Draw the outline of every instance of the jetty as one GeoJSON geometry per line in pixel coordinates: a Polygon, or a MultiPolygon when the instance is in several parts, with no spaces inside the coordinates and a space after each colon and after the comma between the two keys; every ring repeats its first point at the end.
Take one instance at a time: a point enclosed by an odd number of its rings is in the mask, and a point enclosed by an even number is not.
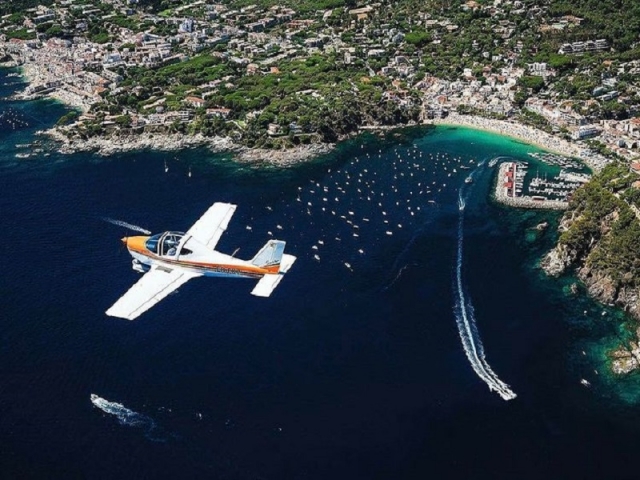
{"type": "Polygon", "coordinates": [[[510,206],[519,208],[563,210],[568,208],[568,201],[562,200],[551,199],[542,195],[531,196],[522,194],[525,175],[526,177],[526,165],[518,162],[505,162],[500,165],[495,186],[494,197],[500,203],[510,206]]]}

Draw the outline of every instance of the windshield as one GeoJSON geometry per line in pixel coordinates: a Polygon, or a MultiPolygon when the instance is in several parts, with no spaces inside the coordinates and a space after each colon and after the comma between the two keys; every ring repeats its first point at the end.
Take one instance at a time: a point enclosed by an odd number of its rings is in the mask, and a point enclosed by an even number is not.
{"type": "Polygon", "coordinates": [[[145,246],[148,250],[152,252],[157,254],[158,252],[158,245],[160,238],[163,234],[157,234],[152,236],[146,241],[145,246]]]}

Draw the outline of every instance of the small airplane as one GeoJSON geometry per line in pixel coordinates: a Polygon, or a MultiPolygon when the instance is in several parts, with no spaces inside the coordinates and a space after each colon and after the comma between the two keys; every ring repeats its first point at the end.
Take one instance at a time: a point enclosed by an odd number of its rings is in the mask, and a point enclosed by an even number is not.
{"type": "Polygon", "coordinates": [[[189,280],[198,276],[245,278],[259,279],[251,294],[262,297],[268,297],[273,291],[296,260],[295,256],[284,254],[285,242],[278,240],[269,240],[253,259],[245,261],[219,252],[214,249],[235,211],[236,205],[216,202],[186,233],[169,231],[151,236],[136,236],[121,238],[133,258],[133,269],[145,275],[105,312],[110,316],[133,320],[156,304],[189,280]]]}

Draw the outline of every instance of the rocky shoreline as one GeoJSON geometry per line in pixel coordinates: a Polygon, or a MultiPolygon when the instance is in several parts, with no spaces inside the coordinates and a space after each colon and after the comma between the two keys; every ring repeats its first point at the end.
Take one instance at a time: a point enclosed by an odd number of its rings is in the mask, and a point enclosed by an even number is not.
{"type": "Polygon", "coordinates": [[[319,143],[278,150],[274,149],[254,149],[242,147],[235,151],[235,158],[242,162],[273,165],[287,167],[303,162],[320,155],[328,153],[335,148],[335,144],[321,144],[319,143]]]}
{"type": "MultiPolygon", "coordinates": [[[[591,297],[604,304],[621,308],[637,321],[640,321],[640,290],[636,288],[624,287],[617,287],[613,279],[605,273],[589,267],[585,265],[577,269],[577,276],[582,282],[591,297]]],[[[640,368],[640,328],[636,328],[636,340],[621,344],[609,354],[612,372],[619,375],[627,374],[640,368]]],[[[548,274],[556,276],[564,272],[569,267],[566,263],[567,252],[555,253],[558,249],[554,249],[547,256],[542,266],[548,274]]]]}
{"type": "Polygon", "coordinates": [[[233,145],[232,141],[221,138],[207,138],[201,135],[189,136],[185,135],[147,134],[122,135],[115,138],[98,136],[80,140],[75,138],[69,139],[59,129],[54,128],[37,133],[46,136],[55,142],[57,146],[56,150],[60,153],[67,154],[82,152],[93,152],[102,156],[108,156],[113,154],[140,150],[175,151],[183,149],[201,147],[206,145],[215,151],[230,149],[233,145]]]}
{"type": "MultiPolygon", "coordinates": [[[[601,303],[621,308],[635,320],[640,322],[640,289],[618,284],[607,272],[601,271],[588,265],[585,259],[579,258],[579,253],[570,249],[565,245],[560,243],[542,258],[540,266],[545,273],[552,277],[558,277],[566,273],[569,269],[574,268],[578,278],[584,285],[588,294],[601,303]]],[[[628,343],[623,343],[609,354],[612,371],[616,374],[620,375],[629,373],[640,368],[640,328],[636,328],[636,340],[628,343]]],[[[577,219],[568,211],[560,222],[559,231],[566,231],[577,219]]],[[[607,229],[611,226],[602,224],[602,229],[607,229]]],[[[598,241],[591,248],[597,248],[598,241]]]]}
{"type": "Polygon", "coordinates": [[[206,148],[212,152],[217,153],[227,152],[233,155],[238,161],[249,163],[275,165],[284,167],[293,165],[330,151],[336,146],[332,144],[314,144],[279,150],[271,149],[252,149],[239,145],[229,138],[221,137],[208,137],[198,134],[194,135],[146,133],[121,135],[114,137],[92,137],[87,139],[69,138],[64,135],[60,129],[54,128],[37,133],[53,140],[56,146],[55,150],[63,154],[70,154],[82,152],[92,152],[101,156],[108,156],[120,153],[149,150],[160,151],[178,151],[191,148],[206,148]]]}
{"type": "MultiPolygon", "coordinates": [[[[82,152],[92,152],[101,156],[108,156],[120,153],[149,150],[160,151],[176,151],[192,148],[206,148],[215,153],[229,152],[240,162],[280,166],[282,167],[291,166],[329,152],[334,148],[335,144],[319,144],[303,145],[286,149],[254,149],[243,146],[226,137],[206,137],[200,134],[192,135],[157,133],[141,133],[99,137],[92,137],[87,139],[69,138],[58,128],[54,127],[37,133],[51,139],[55,145],[54,150],[65,155],[82,152]]],[[[43,98],[52,98],[72,108],[85,112],[90,108],[85,99],[80,96],[64,90],[58,89],[42,94],[37,93],[29,95],[24,92],[15,94],[15,98],[21,100],[33,100],[43,98]]],[[[21,75],[29,85],[36,83],[41,79],[36,68],[29,65],[18,65],[13,62],[7,62],[2,66],[19,68],[21,75]]]]}
{"type": "MultiPolygon", "coordinates": [[[[283,149],[254,149],[242,146],[228,138],[216,137],[206,137],[200,134],[192,135],[157,133],[149,133],[118,135],[114,143],[114,137],[94,137],[84,140],[76,138],[68,139],[57,127],[43,132],[59,144],[58,152],[67,154],[77,152],[95,151],[97,154],[107,156],[115,153],[142,150],[175,151],[186,148],[206,147],[215,152],[227,151],[233,153],[239,161],[289,166],[329,152],[335,148],[335,144],[318,143],[283,149]]],[[[567,141],[531,127],[513,122],[497,120],[477,116],[452,113],[445,119],[438,119],[427,122],[423,125],[461,126],[486,131],[513,138],[559,154],[580,158],[592,169],[598,172],[608,160],[597,156],[587,157],[581,155],[580,147],[567,141]]],[[[56,92],[52,92],[49,96],[75,108],[82,108],[86,106],[56,92]]],[[[518,204],[513,206],[531,208],[527,206],[518,204]]],[[[402,128],[399,126],[388,129],[402,128]]]]}
{"type": "MultiPolygon", "coordinates": [[[[623,286],[617,286],[613,278],[607,274],[589,266],[578,266],[576,271],[577,277],[582,281],[589,295],[604,304],[619,307],[640,322],[640,289],[623,286]]],[[[574,265],[573,252],[569,251],[564,245],[559,245],[544,256],[539,266],[551,277],[558,277],[564,274],[568,269],[574,265]]]]}

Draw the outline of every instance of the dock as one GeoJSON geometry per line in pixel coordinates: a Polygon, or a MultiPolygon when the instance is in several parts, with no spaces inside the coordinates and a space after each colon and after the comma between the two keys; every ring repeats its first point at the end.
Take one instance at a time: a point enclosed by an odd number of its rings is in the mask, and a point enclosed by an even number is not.
{"type": "Polygon", "coordinates": [[[529,196],[531,195],[522,195],[522,188],[526,171],[526,167],[522,164],[515,162],[506,162],[501,164],[498,171],[494,194],[495,199],[500,203],[517,208],[540,209],[565,210],[569,205],[568,201],[550,199],[541,195],[529,196]]]}

